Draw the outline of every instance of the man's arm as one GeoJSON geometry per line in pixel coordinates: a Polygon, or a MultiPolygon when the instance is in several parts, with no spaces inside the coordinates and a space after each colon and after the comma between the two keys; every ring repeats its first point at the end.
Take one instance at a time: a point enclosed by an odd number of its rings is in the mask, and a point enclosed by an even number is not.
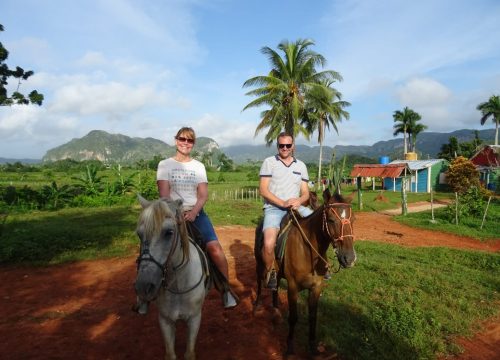
{"type": "Polygon", "coordinates": [[[272,177],[268,177],[262,176],[260,178],[259,186],[259,190],[262,197],[270,203],[271,203],[276,206],[285,208],[288,207],[287,202],[281,199],[276,196],[270,191],[269,190],[269,185],[272,177]]]}

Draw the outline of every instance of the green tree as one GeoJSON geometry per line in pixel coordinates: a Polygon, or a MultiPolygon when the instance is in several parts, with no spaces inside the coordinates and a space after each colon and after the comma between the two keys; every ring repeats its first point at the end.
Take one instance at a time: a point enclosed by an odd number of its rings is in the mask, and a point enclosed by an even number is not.
{"type": "Polygon", "coordinates": [[[481,125],[484,125],[488,118],[492,117],[492,120],[495,124],[495,145],[498,145],[498,131],[500,119],[500,95],[492,95],[487,102],[480,103],[476,108],[477,110],[481,111],[482,115],[481,120],[481,125]]]}
{"type": "Polygon", "coordinates": [[[441,145],[440,151],[437,155],[438,158],[446,159],[446,160],[450,161],[459,155],[460,155],[460,150],[458,140],[456,137],[453,136],[449,138],[449,143],[441,145]]]}
{"type": "Polygon", "coordinates": [[[464,157],[462,156],[457,156],[451,163],[446,173],[447,182],[453,191],[463,195],[469,188],[474,187],[480,188],[479,173],[474,164],[464,157]]]}
{"type": "Polygon", "coordinates": [[[244,82],[243,87],[257,87],[245,94],[258,97],[243,107],[243,111],[252,108],[266,105],[270,108],[261,112],[261,120],[256,129],[255,136],[264,129],[269,128],[265,138],[267,145],[271,144],[280,132],[284,130],[296,136],[301,132],[307,139],[310,134],[299,120],[308,120],[307,113],[309,109],[307,105],[311,93],[329,92],[330,91],[322,82],[327,81],[342,80],[340,74],[331,70],[317,72],[316,67],[327,65],[324,57],[310,49],[314,42],[308,39],[300,39],[294,42],[283,41],[278,46],[278,51],[272,49],[266,46],[261,49],[262,53],[267,56],[271,66],[270,72],[266,75],[253,77],[244,82]],[[283,57],[277,52],[279,51],[283,53],[283,57]]]}
{"type": "Polygon", "coordinates": [[[404,138],[404,154],[408,153],[407,138],[409,129],[411,125],[412,121],[416,121],[420,120],[420,115],[411,109],[405,107],[402,111],[398,110],[394,112],[393,117],[395,123],[394,128],[393,126],[394,131],[393,135],[396,136],[402,133],[404,138]]]}
{"type": "Polygon", "coordinates": [[[317,130],[318,132],[318,142],[320,146],[318,169],[318,179],[317,183],[319,187],[321,179],[323,152],[323,143],[325,135],[325,131],[330,129],[330,126],[338,133],[337,123],[341,121],[343,117],[348,121],[350,114],[343,108],[350,106],[350,103],[341,100],[342,94],[332,87],[333,83],[329,81],[323,83],[329,91],[318,90],[317,87],[311,91],[309,103],[308,101],[309,110],[307,114],[308,119],[302,121],[310,134],[317,130]]]}
{"type": "MultiPolygon", "coordinates": [[[[34,71],[26,71],[17,65],[15,70],[10,69],[5,62],[7,60],[9,53],[0,41],[0,106],[9,106],[15,104],[21,104],[26,105],[32,103],[40,106],[43,102],[44,96],[35,90],[31,91],[27,97],[21,93],[19,91],[22,81],[26,81],[29,77],[33,75],[34,71]],[[9,78],[13,78],[17,80],[17,86],[15,91],[9,96],[7,88],[9,78]]],[[[4,27],[0,23],[0,32],[4,31],[4,27]]]]}

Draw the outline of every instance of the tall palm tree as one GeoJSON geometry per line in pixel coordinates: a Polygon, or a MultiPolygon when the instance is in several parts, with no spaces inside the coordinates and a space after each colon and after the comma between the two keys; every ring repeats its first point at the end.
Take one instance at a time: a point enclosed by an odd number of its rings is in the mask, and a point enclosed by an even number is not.
{"type": "Polygon", "coordinates": [[[321,82],[330,91],[325,91],[321,88],[312,90],[308,95],[307,101],[307,105],[310,110],[306,113],[307,117],[301,121],[310,134],[316,130],[318,131],[318,142],[320,145],[318,172],[318,184],[320,183],[321,177],[323,150],[323,143],[326,129],[330,129],[331,125],[338,135],[337,123],[344,118],[348,121],[350,114],[343,109],[351,104],[341,100],[342,94],[332,87],[333,82],[329,80],[321,82]]]}
{"type": "Polygon", "coordinates": [[[413,118],[414,119],[419,119],[414,121],[420,120],[420,115],[411,109],[407,107],[405,107],[402,112],[398,110],[394,112],[393,117],[395,123],[396,123],[393,127],[393,135],[396,136],[401,133],[403,134],[404,138],[404,155],[408,152],[407,140],[408,130],[413,118]]]}
{"type": "Polygon", "coordinates": [[[495,133],[495,145],[498,145],[498,131],[500,119],[500,95],[494,95],[489,98],[489,100],[478,105],[476,109],[482,112],[481,125],[484,125],[488,118],[491,117],[493,122],[495,123],[496,130],[495,133]]]}
{"type": "Polygon", "coordinates": [[[256,129],[255,136],[264,129],[269,128],[268,132],[264,138],[269,146],[283,129],[296,136],[301,132],[307,139],[310,134],[307,130],[299,121],[306,118],[306,99],[310,91],[329,91],[320,82],[328,80],[332,81],[341,80],[340,74],[331,70],[317,72],[316,67],[325,65],[326,61],[323,56],[309,49],[314,43],[311,39],[300,39],[294,42],[283,41],[278,46],[278,51],[265,46],[260,51],[267,56],[271,66],[270,72],[266,75],[253,77],[244,82],[243,87],[257,87],[245,94],[258,97],[243,108],[245,110],[263,105],[270,107],[261,113],[261,120],[256,129]],[[279,51],[283,52],[283,57],[277,52],[279,51]]]}

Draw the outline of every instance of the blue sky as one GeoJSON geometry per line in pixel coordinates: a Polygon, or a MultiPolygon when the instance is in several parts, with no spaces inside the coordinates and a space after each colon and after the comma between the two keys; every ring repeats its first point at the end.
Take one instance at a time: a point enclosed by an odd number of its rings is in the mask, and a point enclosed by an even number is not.
{"type": "MultiPolygon", "coordinates": [[[[269,72],[267,58],[259,52],[264,45],[274,48],[284,39],[312,38],[316,44],[313,49],[327,58],[327,68],[339,71],[345,80],[335,86],[349,103],[350,120],[339,123],[339,134],[332,132],[326,138],[325,145],[367,145],[392,138],[393,112],[407,106],[418,112],[429,131],[447,132],[464,128],[475,129],[493,128],[492,122],[482,127],[476,106],[500,91],[500,2],[496,0],[424,0],[420,1],[384,0],[301,1],[297,0],[237,1],[233,0],[1,0],[0,5],[0,22],[6,30],[0,34],[0,40],[10,53],[7,63],[10,67],[20,66],[36,73],[20,87],[25,94],[35,88],[46,96],[43,106],[0,107],[0,157],[17,158],[41,158],[49,149],[85,135],[94,129],[136,137],[153,137],[171,144],[175,131],[182,126],[194,126],[198,136],[210,136],[222,146],[238,144],[263,144],[263,134],[253,137],[262,108],[242,112],[243,107],[251,101],[242,85],[246,79],[269,72]]],[[[316,146],[315,135],[310,142],[300,138],[298,142],[316,146]]]]}

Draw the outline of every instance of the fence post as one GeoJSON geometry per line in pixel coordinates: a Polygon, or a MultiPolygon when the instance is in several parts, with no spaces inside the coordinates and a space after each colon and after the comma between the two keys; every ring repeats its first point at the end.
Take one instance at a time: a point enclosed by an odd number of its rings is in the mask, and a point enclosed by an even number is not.
{"type": "Polygon", "coordinates": [[[482,223],[480,229],[482,229],[485,221],[486,216],[488,209],[492,196],[489,196],[488,202],[483,216],[482,223]]]}

